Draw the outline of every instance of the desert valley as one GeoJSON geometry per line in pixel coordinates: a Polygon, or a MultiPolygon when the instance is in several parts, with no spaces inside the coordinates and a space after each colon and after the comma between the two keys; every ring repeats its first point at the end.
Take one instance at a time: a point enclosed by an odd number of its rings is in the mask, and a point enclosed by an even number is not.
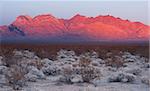
{"type": "Polygon", "coordinates": [[[120,18],[108,15],[104,16],[89,17],[78,14],[69,19],[60,19],[53,16],[49,14],[45,14],[32,17],[25,15],[18,16],[15,21],[8,25],[0,26],[0,37],[1,41],[0,50],[0,91],[64,91],[149,91],[150,83],[150,78],[149,73],[150,69],[149,54],[149,48],[150,26],[144,24],[139,22],[133,22],[128,20],[124,20],[120,18]]]}

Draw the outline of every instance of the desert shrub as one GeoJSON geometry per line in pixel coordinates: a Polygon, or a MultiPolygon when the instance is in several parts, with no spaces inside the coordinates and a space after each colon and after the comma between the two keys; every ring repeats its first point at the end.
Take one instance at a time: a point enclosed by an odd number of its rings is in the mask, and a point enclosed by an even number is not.
{"type": "Polygon", "coordinates": [[[82,57],[81,59],[80,57],[79,65],[78,63],[79,67],[86,67],[90,65],[91,64],[91,60],[88,58],[82,57]]]}
{"type": "Polygon", "coordinates": [[[91,60],[87,58],[81,58],[79,62],[79,67],[81,67],[81,75],[84,82],[89,82],[94,79],[96,78],[100,78],[100,71],[92,66],[93,65],[89,65],[91,64],[91,60]]]}
{"type": "Polygon", "coordinates": [[[99,71],[97,70],[93,67],[87,66],[88,67],[83,67],[81,70],[81,75],[84,82],[89,82],[94,79],[97,78],[99,78],[100,74],[99,76],[99,71]]]}
{"type": "Polygon", "coordinates": [[[25,78],[24,77],[26,72],[24,71],[25,70],[20,67],[16,65],[12,65],[9,69],[10,69],[5,75],[8,81],[8,85],[12,86],[13,89],[18,90],[25,85],[25,78]]]}
{"type": "Polygon", "coordinates": [[[51,76],[49,75],[54,76],[61,74],[61,69],[59,67],[55,66],[50,66],[42,68],[43,73],[48,76],[51,76]]]}
{"type": "Polygon", "coordinates": [[[36,61],[32,61],[28,63],[27,64],[27,65],[34,66],[39,69],[40,69],[45,65],[39,60],[34,60],[36,61]]]}
{"type": "Polygon", "coordinates": [[[48,58],[52,60],[56,60],[56,52],[57,51],[53,50],[48,51],[50,50],[38,49],[34,49],[35,54],[39,57],[42,58],[48,58]]]}
{"type": "Polygon", "coordinates": [[[60,80],[69,84],[75,83],[73,82],[73,78],[77,76],[78,78],[78,76],[82,77],[77,79],[81,81],[78,82],[85,82],[89,83],[93,81],[92,80],[99,78],[100,78],[100,71],[98,69],[94,68],[95,67],[91,64],[91,60],[88,58],[82,57],[78,63],[79,64],[72,64],[72,66],[67,67],[62,70],[64,70],[63,73],[63,81],[62,79],[60,80]]]}
{"type": "Polygon", "coordinates": [[[109,83],[110,82],[118,82],[129,83],[130,82],[131,83],[135,81],[136,77],[135,75],[128,73],[121,73],[117,72],[113,74],[108,78],[109,83]]]}
{"type": "Polygon", "coordinates": [[[125,62],[124,62],[122,58],[118,56],[111,56],[111,57],[106,59],[105,62],[106,66],[109,66],[118,68],[123,66],[125,62]]]}
{"type": "Polygon", "coordinates": [[[5,60],[6,66],[10,67],[12,65],[19,65],[20,61],[21,63],[21,58],[23,57],[19,56],[12,56],[11,59],[5,60]]]}
{"type": "Polygon", "coordinates": [[[145,84],[150,86],[150,81],[149,77],[144,76],[141,78],[141,82],[145,84]]]}
{"type": "Polygon", "coordinates": [[[3,57],[2,62],[3,60],[3,64],[4,62],[6,66],[10,66],[12,63],[11,58],[12,60],[13,54],[13,49],[9,48],[7,49],[2,49],[0,50],[3,57]]]}
{"type": "Polygon", "coordinates": [[[67,68],[64,68],[63,73],[64,77],[64,81],[68,84],[72,84],[71,80],[73,73],[73,71],[71,67],[67,68]]]}

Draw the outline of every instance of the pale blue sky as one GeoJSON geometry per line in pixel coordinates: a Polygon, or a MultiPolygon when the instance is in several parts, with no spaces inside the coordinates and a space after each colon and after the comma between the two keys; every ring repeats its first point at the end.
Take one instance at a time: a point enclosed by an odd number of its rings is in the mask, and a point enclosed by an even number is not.
{"type": "Polygon", "coordinates": [[[148,24],[148,0],[0,0],[0,25],[9,24],[14,21],[17,16],[22,15],[29,15],[33,17],[34,16],[41,14],[49,14],[49,13],[59,18],[70,18],[74,15],[78,13],[82,15],[90,16],[105,15],[112,15],[116,17],[119,17],[124,19],[128,19],[132,21],[139,21],[143,23],[148,24]]]}

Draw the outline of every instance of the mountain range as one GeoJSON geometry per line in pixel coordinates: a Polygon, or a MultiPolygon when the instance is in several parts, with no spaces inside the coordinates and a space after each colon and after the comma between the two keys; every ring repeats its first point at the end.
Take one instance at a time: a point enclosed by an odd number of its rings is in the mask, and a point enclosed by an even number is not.
{"type": "Polygon", "coordinates": [[[0,29],[1,41],[28,41],[32,40],[43,41],[53,41],[57,42],[61,41],[61,42],[65,41],[69,42],[90,41],[142,41],[149,40],[150,34],[150,26],[144,24],[139,22],[132,22],[128,20],[124,20],[120,18],[108,15],[104,16],[100,15],[101,16],[92,17],[88,17],[81,15],[78,14],[69,19],[63,19],[57,18],[49,14],[42,14],[44,15],[40,15],[33,17],[31,17],[27,15],[21,15],[16,18],[16,20],[9,25],[6,25],[0,26],[0,29]]]}

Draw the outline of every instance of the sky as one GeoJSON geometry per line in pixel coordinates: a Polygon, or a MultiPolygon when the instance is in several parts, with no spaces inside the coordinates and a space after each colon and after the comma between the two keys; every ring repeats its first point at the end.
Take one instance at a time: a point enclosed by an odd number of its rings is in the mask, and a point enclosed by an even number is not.
{"type": "Polygon", "coordinates": [[[37,15],[44,14],[51,14],[55,16],[55,17],[68,19],[77,14],[85,15],[86,16],[90,16],[94,17],[100,15],[111,15],[117,17],[119,17],[126,20],[127,19],[133,21],[137,21],[141,22],[145,24],[150,24],[148,20],[149,20],[148,14],[149,15],[150,15],[148,11],[149,10],[148,3],[149,5],[148,0],[0,0],[0,25],[6,25],[10,24],[15,20],[17,16],[22,15],[29,15],[33,17],[37,15]]]}

